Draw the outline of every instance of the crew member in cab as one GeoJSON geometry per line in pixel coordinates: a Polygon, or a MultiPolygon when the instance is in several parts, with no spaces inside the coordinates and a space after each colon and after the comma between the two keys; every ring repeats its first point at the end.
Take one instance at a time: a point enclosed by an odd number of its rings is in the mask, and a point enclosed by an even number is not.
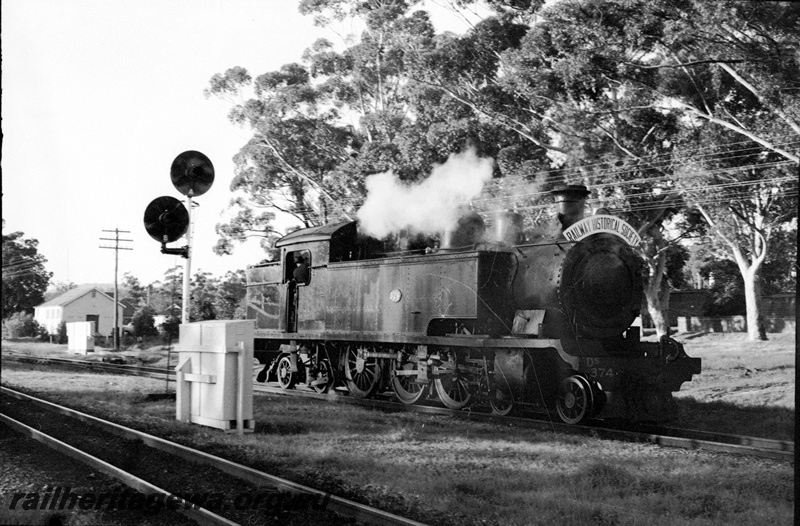
{"type": "Polygon", "coordinates": [[[293,279],[296,283],[301,284],[307,284],[309,281],[309,267],[307,258],[301,253],[297,253],[294,257],[294,261],[296,267],[293,272],[293,279]]]}

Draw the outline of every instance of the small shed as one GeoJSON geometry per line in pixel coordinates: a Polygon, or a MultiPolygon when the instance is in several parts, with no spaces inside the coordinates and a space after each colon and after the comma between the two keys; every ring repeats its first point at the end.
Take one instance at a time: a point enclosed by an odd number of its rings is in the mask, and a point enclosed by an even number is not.
{"type": "MultiPolygon", "coordinates": [[[[35,308],[34,319],[51,334],[56,334],[60,322],[81,322],[88,321],[94,323],[94,334],[105,335],[111,335],[114,324],[114,298],[94,287],[77,287],[47,301],[35,308]]],[[[119,324],[122,325],[124,304],[117,302],[119,324]]]]}
{"type": "Polygon", "coordinates": [[[797,311],[796,301],[797,297],[796,293],[779,293],[773,295],[762,297],[762,315],[771,318],[795,318],[797,311]]]}
{"type": "Polygon", "coordinates": [[[679,317],[701,317],[705,315],[712,301],[712,297],[710,291],[705,289],[694,289],[696,290],[675,291],[671,291],[669,303],[669,317],[671,326],[677,326],[677,321],[679,317]]]}

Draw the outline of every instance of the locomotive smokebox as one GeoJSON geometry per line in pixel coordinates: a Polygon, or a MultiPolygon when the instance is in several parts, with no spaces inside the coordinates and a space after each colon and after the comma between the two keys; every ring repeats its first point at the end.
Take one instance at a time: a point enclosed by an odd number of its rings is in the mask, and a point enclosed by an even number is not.
{"type": "Polygon", "coordinates": [[[587,197],[590,193],[586,187],[582,185],[562,185],[550,192],[555,199],[557,217],[561,225],[562,232],[584,217],[584,210],[587,197]]]}
{"type": "Polygon", "coordinates": [[[500,211],[493,217],[493,227],[490,234],[491,238],[486,241],[510,245],[516,245],[522,242],[523,217],[519,214],[511,211],[500,211]]]}
{"type": "Polygon", "coordinates": [[[454,250],[471,246],[483,241],[486,228],[482,217],[473,211],[460,217],[454,230],[446,230],[441,233],[440,246],[440,250],[454,250]]]}

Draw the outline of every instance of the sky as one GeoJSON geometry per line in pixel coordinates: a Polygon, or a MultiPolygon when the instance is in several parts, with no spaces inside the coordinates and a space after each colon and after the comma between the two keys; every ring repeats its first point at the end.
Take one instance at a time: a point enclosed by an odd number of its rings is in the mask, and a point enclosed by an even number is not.
{"type": "MultiPolygon", "coordinates": [[[[302,52],[320,37],[342,42],[333,31],[315,27],[310,17],[301,16],[293,0],[57,0],[3,0],[2,5],[2,214],[5,234],[20,231],[39,242],[38,251],[48,260],[44,267],[54,274],[50,283],[114,283],[115,250],[99,248],[115,244],[100,238],[114,238],[114,229],[131,232],[118,235],[129,250],[119,250],[119,278],[128,271],[146,285],[163,278],[165,270],[184,263],[183,257],[160,254],[160,244],[147,234],[142,223],[146,206],[159,196],[185,199],[171,184],[169,172],[173,159],[186,150],[198,150],[209,157],[215,168],[215,181],[209,192],[194,199],[192,274],[203,270],[217,276],[257,263],[265,256],[256,239],[237,246],[232,256],[218,256],[211,251],[217,240],[214,227],[232,214],[227,209],[234,166],[232,158],[248,140],[248,131],[227,121],[230,102],[203,96],[211,76],[242,65],[253,77],[291,62],[301,62],[302,52]]],[[[432,6],[437,30],[463,31],[466,26],[456,15],[432,6]]],[[[168,246],[177,248],[186,244],[183,238],[168,246]]]]}

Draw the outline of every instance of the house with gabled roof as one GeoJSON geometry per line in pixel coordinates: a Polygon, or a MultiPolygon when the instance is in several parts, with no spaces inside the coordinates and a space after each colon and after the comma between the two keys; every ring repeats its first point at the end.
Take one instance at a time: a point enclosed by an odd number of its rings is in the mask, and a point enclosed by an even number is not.
{"type": "MultiPolygon", "coordinates": [[[[101,335],[111,335],[114,325],[114,298],[93,286],[73,288],[35,307],[34,319],[51,334],[55,334],[61,322],[78,322],[89,321],[94,322],[94,333],[101,335]]],[[[122,325],[124,304],[117,302],[119,324],[122,325]]]]}

